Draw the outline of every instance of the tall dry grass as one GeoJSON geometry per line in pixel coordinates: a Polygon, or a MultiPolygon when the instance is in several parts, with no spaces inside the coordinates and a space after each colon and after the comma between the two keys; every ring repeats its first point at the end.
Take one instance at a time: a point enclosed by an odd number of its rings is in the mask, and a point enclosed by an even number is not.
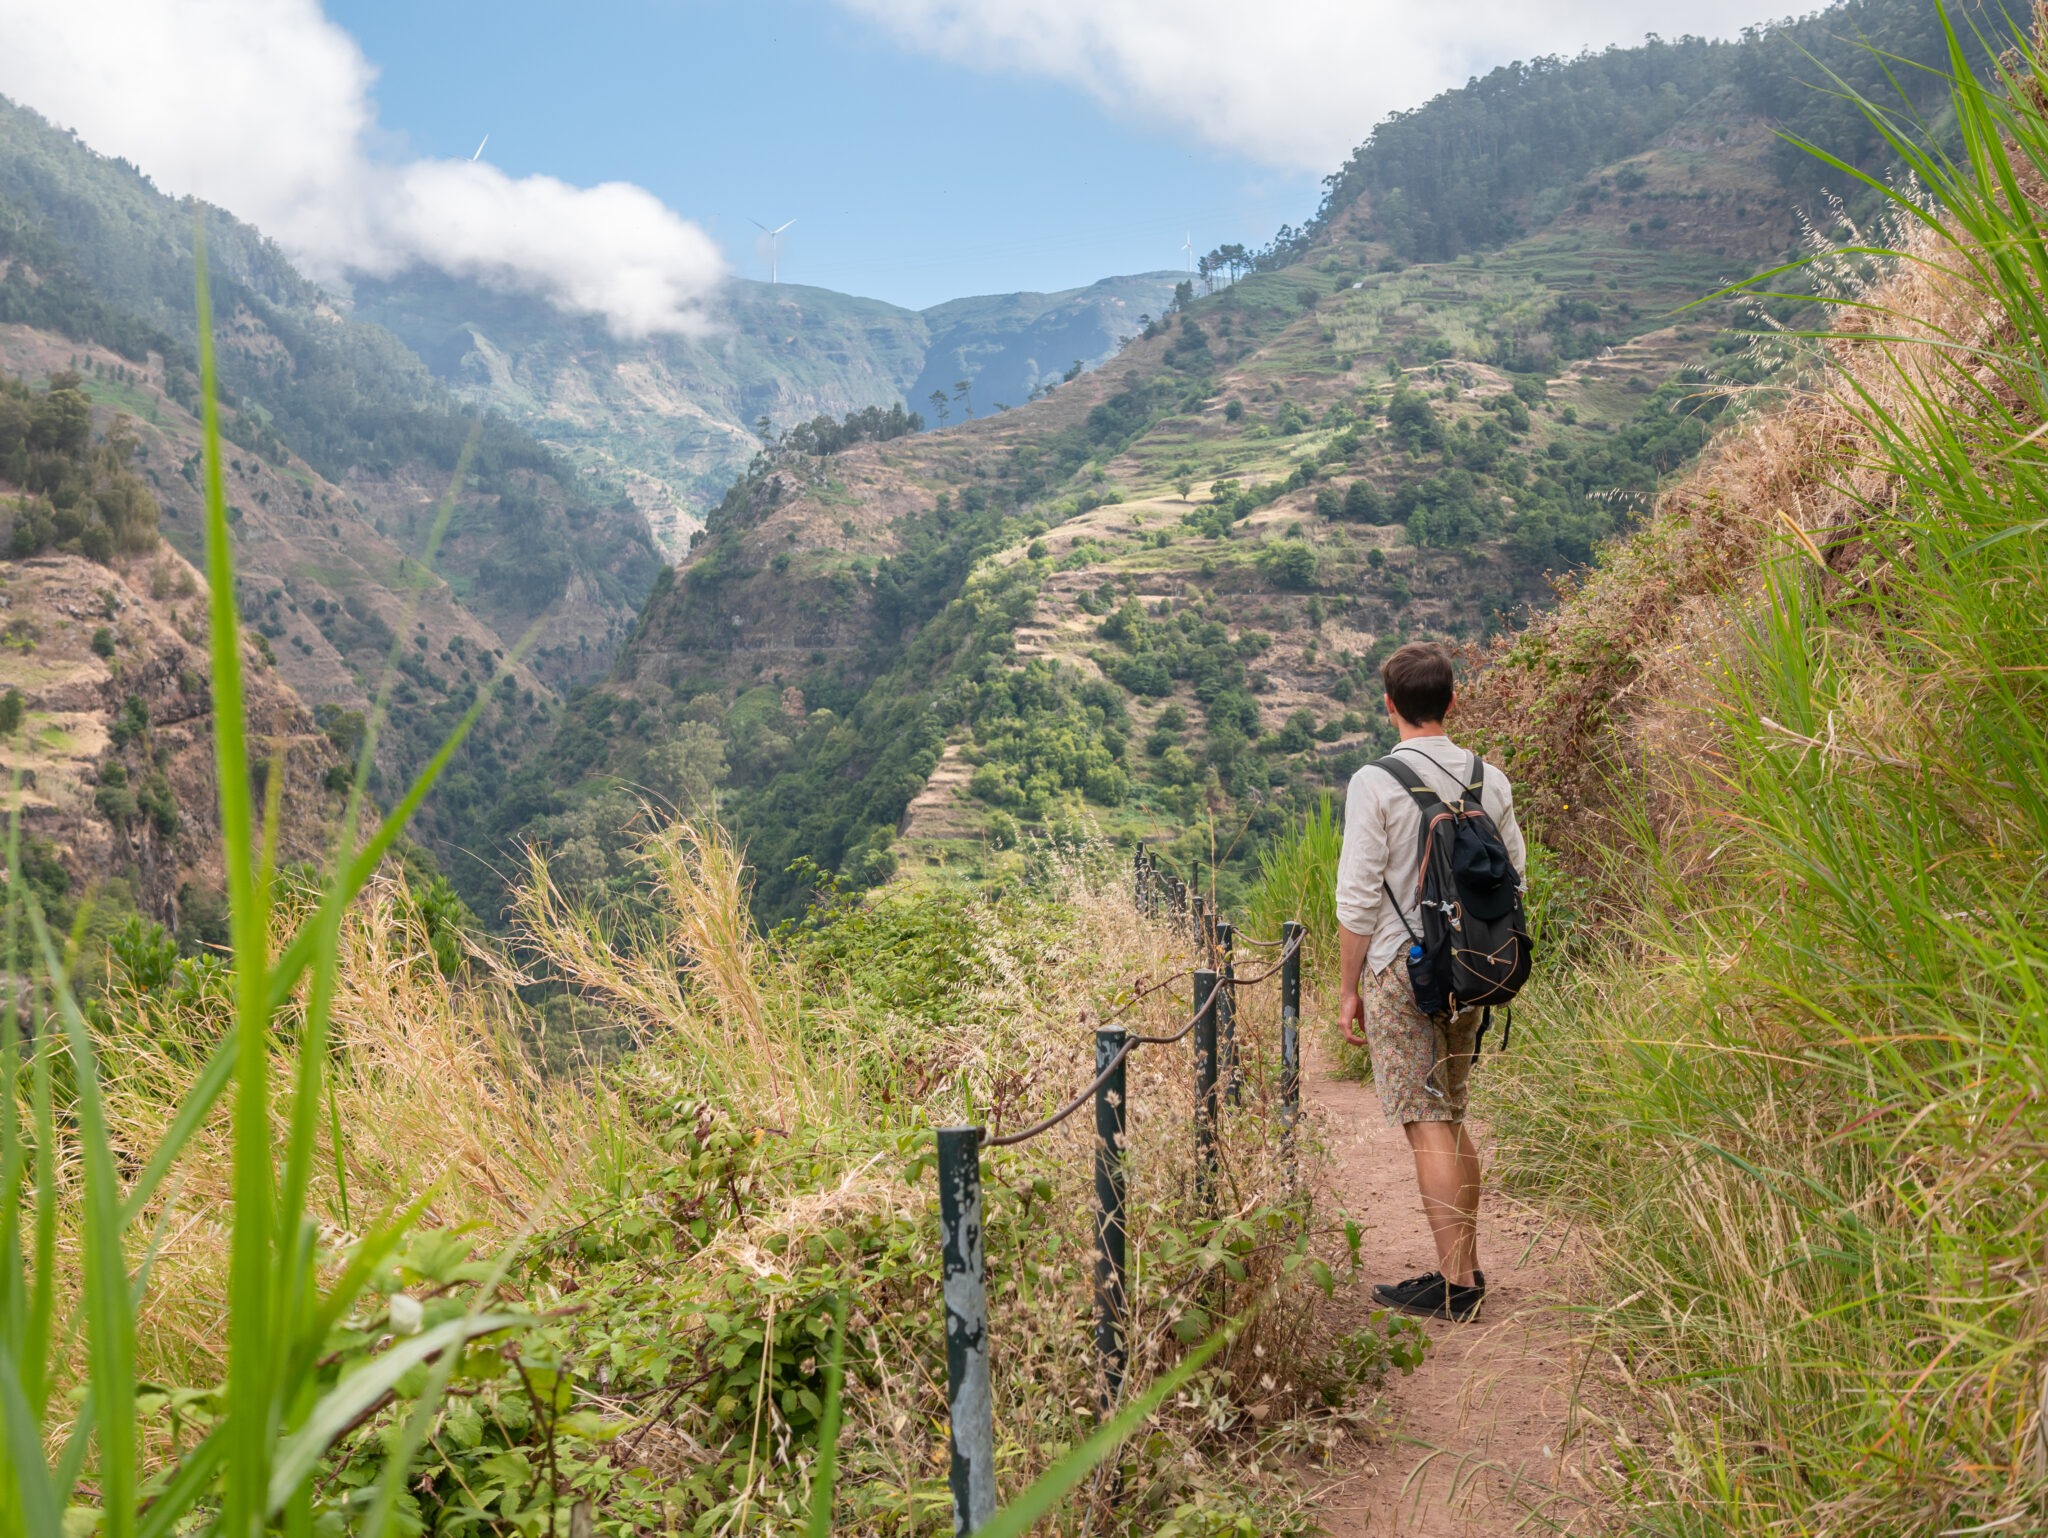
{"type": "MultiPolygon", "coordinates": [[[[383,1215],[429,1196],[419,1218],[424,1227],[465,1230],[480,1248],[496,1247],[530,1223],[546,1224],[550,1208],[579,1179],[599,1084],[547,1081],[521,1044],[521,1007],[509,991],[486,980],[442,978],[431,943],[397,877],[373,881],[341,925],[332,1009],[332,1057],[306,1194],[324,1249],[339,1255],[383,1215]]],[[[227,1278],[233,1127],[223,1107],[193,1131],[178,1172],[137,1215],[155,1237],[148,1305],[139,1315],[137,1370],[150,1383],[195,1386],[216,1382],[224,1365],[230,1304],[227,1278]]],[[[106,1118],[117,1148],[141,1151],[159,1146],[212,1047],[228,1027],[231,1001],[216,992],[127,996],[101,1014],[106,1118]]],[[[288,1137],[293,1106],[285,1069],[300,1026],[290,1018],[272,1053],[271,1138],[281,1146],[288,1137]]],[[[67,1252],[77,1244],[76,1230],[59,1229],[67,1252]]]]}

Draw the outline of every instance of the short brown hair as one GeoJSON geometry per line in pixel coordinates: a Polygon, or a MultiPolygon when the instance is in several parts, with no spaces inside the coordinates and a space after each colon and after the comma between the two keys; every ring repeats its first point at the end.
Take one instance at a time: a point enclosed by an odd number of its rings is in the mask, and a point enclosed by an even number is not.
{"type": "Polygon", "coordinates": [[[1400,646],[1381,666],[1383,688],[1401,717],[1414,725],[1442,722],[1454,695],[1454,668],[1446,649],[1434,643],[1416,642],[1400,646]]]}

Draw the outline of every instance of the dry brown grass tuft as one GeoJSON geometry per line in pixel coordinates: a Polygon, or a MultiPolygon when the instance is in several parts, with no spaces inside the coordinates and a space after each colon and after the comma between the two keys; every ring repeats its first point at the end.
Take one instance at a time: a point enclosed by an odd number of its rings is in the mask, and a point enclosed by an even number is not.
{"type": "MultiPolygon", "coordinates": [[[[593,1087],[545,1081],[518,1044],[519,1004],[506,988],[485,978],[446,979],[399,879],[374,882],[350,915],[342,935],[341,985],[334,1002],[334,1069],[331,1114],[323,1118],[311,1198],[328,1248],[343,1246],[382,1213],[432,1191],[426,1226],[473,1229],[485,1250],[531,1222],[546,1222],[552,1198],[576,1179],[585,1150],[593,1087]]],[[[151,1382],[199,1385],[217,1380],[225,1354],[231,1127],[225,1102],[202,1129],[140,1228],[159,1232],[142,1327],[141,1376],[151,1382]]],[[[136,1162],[159,1142],[176,1104],[231,1016],[227,999],[149,995],[113,1015],[105,1064],[108,1112],[117,1142],[136,1162]]],[[[289,1076],[278,1072],[272,1118],[281,1145],[288,1125],[289,1076]]]]}

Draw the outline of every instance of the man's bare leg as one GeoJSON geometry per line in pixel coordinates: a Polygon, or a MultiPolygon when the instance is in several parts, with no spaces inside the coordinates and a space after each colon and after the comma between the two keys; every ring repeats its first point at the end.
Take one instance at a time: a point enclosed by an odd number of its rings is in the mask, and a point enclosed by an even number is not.
{"type": "Polygon", "coordinates": [[[1477,1222],[1481,1184],[1480,1154],[1461,1122],[1414,1122],[1403,1125],[1414,1157],[1425,1215],[1430,1223],[1442,1274],[1451,1285],[1472,1286],[1478,1265],[1477,1222]]]}

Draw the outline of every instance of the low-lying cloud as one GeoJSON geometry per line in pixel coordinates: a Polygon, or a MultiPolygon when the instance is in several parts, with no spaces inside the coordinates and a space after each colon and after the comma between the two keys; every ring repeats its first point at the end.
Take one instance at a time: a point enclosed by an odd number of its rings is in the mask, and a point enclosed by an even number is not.
{"type": "Polygon", "coordinates": [[[621,336],[704,329],[703,304],[724,276],[724,260],[714,241],[642,188],[621,182],[582,189],[546,176],[511,177],[485,162],[384,156],[372,93],[376,73],[353,39],[308,0],[0,0],[0,92],[79,134],[93,149],[130,160],[172,194],[199,196],[257,225],[317,276],[388,275],[420,262],[506,290],[539,294],[567,311],[599,314],[621,336]]]}
{"type": "Polygon", "coordinates": [[[1108,109],[1169,125],[1269,166],[1333,172],[1383,117],[1509,61],[1640,40],[1651,22],[1664,36],[1729,34],[1768,9],[1757,0],[1541,0],[1281,0],[1263,5],[1239,0],[838,0],[842,6],[881,24],[909,46],[958,62],[1054,78],[1084,88],[1108,109]]]}

